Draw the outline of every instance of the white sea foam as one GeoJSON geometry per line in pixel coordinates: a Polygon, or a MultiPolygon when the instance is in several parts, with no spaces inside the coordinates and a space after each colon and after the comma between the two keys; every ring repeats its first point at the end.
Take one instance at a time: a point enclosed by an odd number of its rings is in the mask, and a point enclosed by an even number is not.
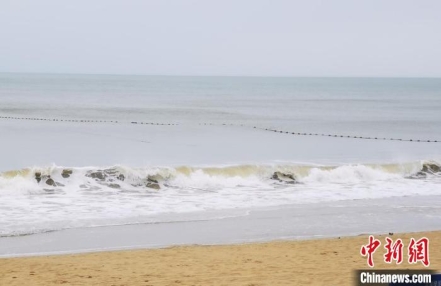
{"type": "Polygon", "coordinates": [[[402,196],[427,195],[439,195],[441,191],[441,177],[435,174],[429,174],[424,179],[410,179],[406,177],[421,169],[422,161],[403,164],[319,166],[289,164],[277,165],[247,165],[204,167],[193,166],[137,168],[118,166],[104,168],[90,167],[85,168],[47,167],[37,167],[16,171],[5,172],[0,175],[0,198],[2,202],[0,213],[0,235],[14,235],[66,228],[161,221],[167,216],[177,216],[171,219],[182,219],[179,214],[185,214],[223,210],[245,209],[292,204],[402,196]],[[271,175],[276,171],[295,174],[299,184],[289,184],[272,180],[271,175]],[[146,187],[149,177],[158,179],[161,189],[157,190],[146,187]],[[64,178],[60,175],[65,168],[74,171],[69,178],[64,178]],[[92,172],[100,172],[106,175],[103,180],[91,177],[92,172]],[[48,175],[60,186],[48,186],[45,182],[48,175]],[[41,173],[42,180],[39,184],[35,178],[35,173],[41,173]]]}

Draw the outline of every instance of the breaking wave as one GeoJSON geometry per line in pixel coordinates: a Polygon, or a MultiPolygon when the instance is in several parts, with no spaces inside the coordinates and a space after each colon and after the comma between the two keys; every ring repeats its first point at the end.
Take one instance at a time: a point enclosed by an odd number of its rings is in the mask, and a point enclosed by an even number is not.
{"type": "Polygon", "coordinates": [[[255,208],[345,200],[354,200],[404,196],[441,195],[441,175],[438,161],[421,161],[398,164],[364,164],[332,166],[293,164],[242,165],[197,167],[193,166],[131,168],[126,166],[96,167],[63,167],[59,166],[37,167],[0,173],[0,198],[2,205],[0,212],[0,236],[12,236],[51,231],[67,228],[144,223],[200,219],[220,219],[225,213],[217,213],[228,210],[227,214],[244,215],[249,210],[255,208]]]}
{"type": "MultiPolygon", "coordinates": [[[[143,188],[148,189],[189,188],[211,189],[230,188],[245,186],[267,186],[278,182],[271,179],[275,172],[294,175],[297,183],[309,184],[320,183],[330,183],[353,184],[397,179],[414,178],[416,174],[421,174],[424,165],[431,164],[438,166],[436,161],[420,161],[415,162],[396,164],[365,164],[334,166],[300,165],[295,164],[267,165],[241,165],[210,167],[196,167],[190,166],[166,167],[133,168],[122,166],[115,166],[103,168],[91,167],[74,168],[57,166],[28,168],[0,173],[0,197],[6,193],[33,193],[44,190],[69,189],[76,188],[81,189],[94,189],[98,188],[123,189],[143,188]]],[[[436,169],[435,172],[425,172],[424,179],[431,175],[437,176],[436,169]]]]}

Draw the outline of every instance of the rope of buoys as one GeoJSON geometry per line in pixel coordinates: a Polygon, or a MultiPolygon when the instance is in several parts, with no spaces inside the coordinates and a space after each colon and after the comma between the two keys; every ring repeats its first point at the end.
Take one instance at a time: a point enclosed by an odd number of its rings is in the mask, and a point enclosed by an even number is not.
{"type": "MultiPolygon", "coordinates": [[[[354,139],[371,140],[376,140],[399,141],[409,142],[430,143],[441,143],[441,140],[426,140],[416,139],[418,140],[410,139],[393,138],[379,137],[357,136],[347,135],[342,135],[322,133],[317,133],[295,132],[285,131],[276,129],[264,128],[253,126],[252,129],[258,129],[271,132],[294,135],[301,136],[319,136],[323,137],[346,138],[354,139]]],[[[65,122],[88,123],[111,123],[115,124],[124,123],[128,122],[122,122],[115,120],[93,120],[71,119],[60,119],[56,118],[52,119],[45,118],[27,117],[0,116],[0,119],[26,120],[41,121],[54,121],[65,122]]],[[[177,126],[181,124],[175,123],[161,123],[153,122],[133,121],[129,121],[130,124],[150,125],[167,126],[177,126]]],[[[222,124],[206,123],[199,123],[199,125],[220,126],[232,126],[247,127],[243,124],[221,123],[222,124]]]]}
{"type": "Polygon", "coordinates": [[[321,136],[325,137],[344,138],[358,139],[371,140],[378,140],[399,141],[411,142],[432,143],[441,143],[441,141],[437,140],[423,140],[417,139],[419,140],[409,139],[392,138],[380,137],[372,137],[362,136],[340,135],[333,134],[317,133],[312,133],[296,132],[292,132],[274,129],[266,128],[260,128],[255,126],[252,128],[273,132],[285,134],[297,135],[304,136],[321,136]]]}
{"type": "MultiPolygon", "coordinates": [[[[52,121],[65,122],[86,123],[124,123],[116,120],[94,120],[72,119],[59,119],[55,118],[51,119],[46,118],[26,117],[14,117],[0,116],[0,119],[5,119],[22,120],[43,121],[52,121]]],[[[178,125],[180,124],[172,123],[164,123],[150,122],[132,121],[131,124],[135,124],[156,125],[161,125],[165,126],[178,125]]]]}

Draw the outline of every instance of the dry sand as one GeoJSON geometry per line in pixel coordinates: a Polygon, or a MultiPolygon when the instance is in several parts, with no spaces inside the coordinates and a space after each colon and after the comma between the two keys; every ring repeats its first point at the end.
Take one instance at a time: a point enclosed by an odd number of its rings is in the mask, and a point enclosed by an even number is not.
{"type": "MultiPolygon", "coordinates": [[[[353,269],[367,268],[366,259],[359,254],[360,246],[368,242],[367,235],[337,239],[322,239],[303,241],[288,241],[218,246],[190,246],[161,249],[121,251],[55,256],[0,259],[0,285],[142,285],[310,285],[353,285],[353,269]]],[[[375,269],[424,269],[421,263],[412,266],[407,263],[407,247],[410,236],[418,239],[426,235],[430,240],[430,269],[441,270],[441,231],[433,232],[405,234],[393,234],[392,239],[402,238],[404,242],[404,262],[400,265],[388,265],[383,262],[384,246],[384,236],[375,236],[381,240],[382,246],[374,255],[375,269]]]]}

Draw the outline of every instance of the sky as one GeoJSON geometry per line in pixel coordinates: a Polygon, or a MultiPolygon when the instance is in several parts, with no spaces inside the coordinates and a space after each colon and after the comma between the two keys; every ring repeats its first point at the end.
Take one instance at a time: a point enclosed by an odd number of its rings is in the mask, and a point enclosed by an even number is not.
{"type": "Polygon", "coordinates": [[[406,0],[303,0],[128,0],[65,0],[0,0],[0,72],[66,73],[176,75],[269,76],[306,76],[441,77],[441,0],[410,1],[406,0]]]}

